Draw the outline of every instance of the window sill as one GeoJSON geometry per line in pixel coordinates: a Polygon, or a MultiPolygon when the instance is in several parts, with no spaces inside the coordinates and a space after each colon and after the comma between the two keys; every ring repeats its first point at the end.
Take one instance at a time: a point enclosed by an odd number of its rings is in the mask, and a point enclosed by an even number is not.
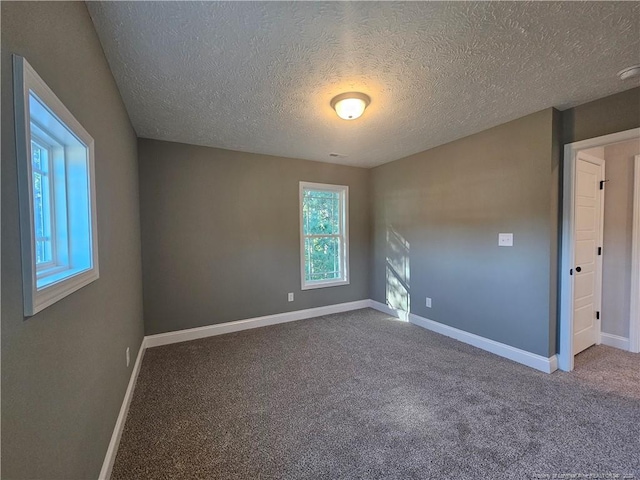
{"type": "Polygon", "coordinates": [[[40,273],[37,279],[37,291],[50,287],[59,282],[63,282],[67,280],[70,280],[77,275],[88,270],[87,268],[80,269],[80,268],[73,269],[65,267],[55,267],[40,273]]]}
{"type": "Polygon", "coordinates": [[[45,279],[38,280],[38,288],[34,293],[30,304],[33,308],[29,311],[25,311],[25,316],[32,316],[83,287],[91,283],[99,278],[99,273],[97,267],[85,269],[66,270],[55,275],[51,275],[45,279]],[[45,286],[40,282],[46,282],[45,286]]]}
{"type": "Polygon", "coordinates": [[[37,279],[37,288],[43,288],[57,281],[74,275],[84,270],[78,269],[75,271],[66,266],[53,265],[47,268],[42,268],[38,270],[36,275],[37,279]]]}
{"type": "Polygon", "coordinates": [[[303,283],[301,286],[301,290],[307,290],[321,288],[340,286],[349,285],[350,283],[348,279],[346,280],[337,280],[319,281],[303,283]]]}

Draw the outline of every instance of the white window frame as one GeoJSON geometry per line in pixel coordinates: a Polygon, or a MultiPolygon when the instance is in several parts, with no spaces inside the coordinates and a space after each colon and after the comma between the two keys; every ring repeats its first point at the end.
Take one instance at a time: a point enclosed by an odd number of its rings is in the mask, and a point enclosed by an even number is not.
{"type": "Polygon", "coordinates": [[[305,290],[346,285],[350,284],[349,269],[349,187],[342,185],[325,184],[308,182],[299,182],[299,209],[300,231],[301,290],[305,290]],[[337,192],[340,194],[341,216],[340,222],[341,234],[335,235],[341,239],[340,245],[342,278],[338,279],[310,281],[306,281],[305,274],[305,264],[306,260],[305,251],[305,238],[309,236],[304,234],[303,215],[303,198],[304,190],[315,190],[337,192]]]}
{"type": "MultiPolygon", "coordinates": [[[[20,221],[23,281],[24,316],[31,316],[99,278],[98,251],[98,238],[95,189],[94,140],[23,57],[13,54],[14,105],[16,134],[16,150],[18,174],[20,221]],[[90,260],[90,267],[73,265],[73,242],[69,240],[65,249],[68,260],[66,265],[56,265],[46,271],[36,266],[31,144],[30,92],[36,95],[46,109],[64,125],[70,134],[86,148],[87,196],[88,225],[90,238],[84,237],[85,243],[91,247],[91,253],[85,251],[85,258],[90,260]],[[41,287],[37,288],[39,279],[41,287]]],[[[55,178],[53,168],[54,162],[62,161],[66,172],[66,147],[53,145],[49,153],[55,156],[54,150],[60,151],[62,160],[50,159],[50,187],[53,195],[55,178]]],[[[63,205],[65,213],[58,211],[58,205],[53,202],[50,207],[57,210],[51,212],[52,217],[62,213],[62,218],[66,220],[67,204],[63,205]]],[[[61,194],[68,195],[67,189],[60,189],[61,194]]],[[[56,235],[55,225],[52,225],[52,235],[56,235]]]]}

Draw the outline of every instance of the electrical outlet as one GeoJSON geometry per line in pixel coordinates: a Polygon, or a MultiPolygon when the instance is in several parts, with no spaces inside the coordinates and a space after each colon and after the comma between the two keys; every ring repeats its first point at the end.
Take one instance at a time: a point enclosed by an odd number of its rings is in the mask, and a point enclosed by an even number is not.
{"type": "Polygon", "coordinates": [[[426,297],[426,307],[431,308],[432,306],[432,299],[428,297],[426,297]]]}
{"type": "Polygon", "coordinates": [[[126,352],[126,364],[128,368],[130,364],[130,349],[131,348],[127,347],[126,352]]]}
{"type": "Polygon", "coordinates": [[[499,233],[498,238],[498,245],[501,246],[505,247],[509,247],[513,246],[513,233],[499,233]]]}
{"type": "Polygon", "coordinates": [[[295,293],[291,292],[289,293],[288,294],[288,302],[293,302],[294,300],[294,294],[295,293]]]}

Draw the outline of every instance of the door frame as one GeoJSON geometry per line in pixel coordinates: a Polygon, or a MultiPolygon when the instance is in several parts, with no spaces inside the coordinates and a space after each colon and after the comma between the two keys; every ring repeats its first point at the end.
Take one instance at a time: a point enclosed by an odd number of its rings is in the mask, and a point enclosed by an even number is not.
{"type": "Polygon", "coordinates": [[[631,293],[630,301],[629,332],[629,351],[635,353],[640,353],[640,154],[635,156],[634,163],[634,182],[633,205],[632,250],[631,293]]]}
{"type": "Polygon", "coordinates": [[[569,273],[573,267],[575,228],[575,215],[574,194],[577,153],[581,150],[608,145],[640,137],[640,128],[625,131],[568,144],[564,145],[564,162],[563,175],[561,240],[560,269],[560,288],[559,335],[558,368],[565,371],[571,371],[574,367],[573,342],[573,304],[574,276],[569,273]]]}

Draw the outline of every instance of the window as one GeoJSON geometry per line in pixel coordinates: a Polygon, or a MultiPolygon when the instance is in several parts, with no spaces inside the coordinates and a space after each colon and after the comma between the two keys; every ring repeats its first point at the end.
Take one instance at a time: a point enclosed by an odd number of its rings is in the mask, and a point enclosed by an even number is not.
{"type": "Polygon", "coordinates": [[[348,262],[348,186],[342,186],[300,182],[301,248],[301,262],[302,290],[309,289],[349,284],[348,262]]]}
{"type": "Polygon", "coordinates": [[[16,147],[19,182],[24,304],[25,317],[34,314],[98,278],[98,262],[94,172],[94,142],[92,138],[42,80],[24,58],[14,55],[14,97],[16,120],[16,147]]]}

